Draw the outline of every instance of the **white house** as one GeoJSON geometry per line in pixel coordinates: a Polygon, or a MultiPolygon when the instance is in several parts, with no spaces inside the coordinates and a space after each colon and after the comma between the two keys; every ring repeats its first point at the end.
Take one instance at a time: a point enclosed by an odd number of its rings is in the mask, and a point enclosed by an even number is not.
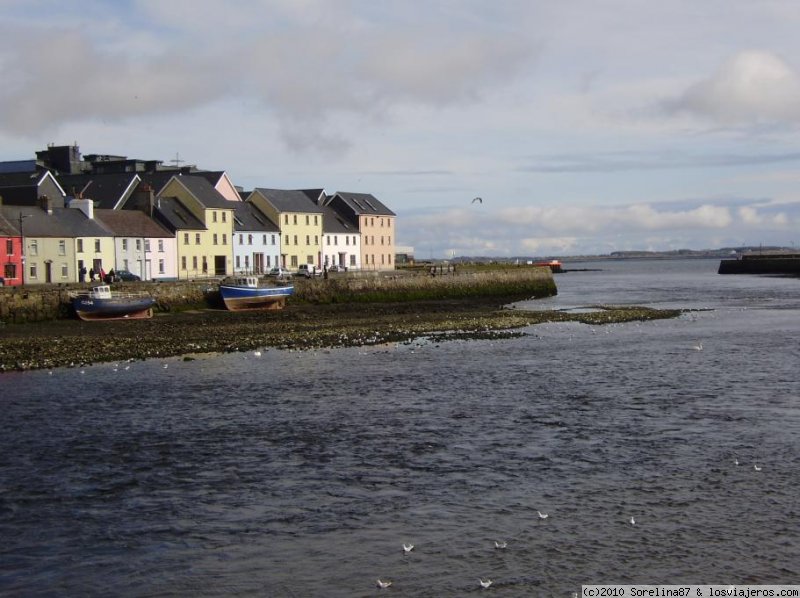
{"type": "Polygon", "coordinates": [[[273,267],[280,265],[280,252],[281,244],[279,227],[251,202],[240,202],[235,204],[233,242],[234,274],[265,274],[273,267]]]}
{"type": "Polygon", "coordinates": [[[361,250],[360,245],[361,235],[356,225],[345,219],[329,206],[321,206],[323,213],[322,247],[323,259],[323,267],[329,268],[334,265],[349,270],[357,270],[361,268],[361,250]]]}

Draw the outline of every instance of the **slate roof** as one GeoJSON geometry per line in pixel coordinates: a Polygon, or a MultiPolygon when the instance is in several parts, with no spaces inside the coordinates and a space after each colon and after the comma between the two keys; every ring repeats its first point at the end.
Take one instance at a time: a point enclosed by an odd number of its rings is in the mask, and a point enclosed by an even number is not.
{"type": "Polygon", "coordinates": [[[336,192],[334,197],[338,196],[355,213],[359,215],[379,215],[393,216],[397,215],[371,194],[344,192],[336,192]]]}
{"type": "Polygon", "coordinates": [[[8,221],[14,224],[18,228],[19,213],[23,215],[23,229],[25,237],[106,237],[113,236],[112,232],[106,228],[99,221],[87,218],[81,210],[74,208],[54,208],[52,214],[48,215],[46,211],[34,206],[5,206],[0,209],[8,221]]]}
{"type": "Polygon", "coordinates": [[[13,223],[8,219],[12,217],[10,213],[7,217],[4,210],[0,210],[0,237],[11,237],[20,236],[18,229],[18,224],[13,223]]]}
{"type": "Polygon", "coordinates": [[[185,176],[175,177],[204,207],[218,209],[234,209],[239,202],[233,202],[228,200],[216,190],[212,184],[202,177],[191,175],[185,176]]]}
{"type": "Polygon", "coordinates": [[[110,174],[95,174],[61,175],[56,177],[59,183],[69,195],[77,197],[81,192],[84,198],[93,200],[96,207],[103,209],[113,209],[119,207],[120,202],[132,193],[140,179],[135,173],[114,173],[110,174]]]}
{"type": "Polygon", "coordinates": [[[154,238],[173,238],[174,234],[167,230],[161,225],[149,217],[144,212],[137,210],[127,210],[95,209],[94,214],[97,219],[116,236],[154,238]]]}
{"type": "Polygon", "coordinates": [[[248,202],[243,202],[235,204],[234,225],[234,231],[251,231],[275,233],[280,232],[278,225],[273,222],[254,205],[248,202]]]}
{"type": "Polygon", "coordinates": [[[321,214],[322,210],[320,206],[310,199],[308,195],[302,190],[282,190],[262,188],[256,188],[255,190],[268,199],[279,212],[291,212],[321,214]]]}
{"type": "Polygon", "coordinates": [[[323,219],[322,230],[323,234],[359,234],[358,226],[354,224],[346,219],[335,210],[329,206],[322,207],[323,213],[323,219]]]}
{"type": "Polygon", "coordinates": [[[189,211],[175,197],[161,197],[156,200],[154,217],[170,231],[183,230],[207,230],[203,222],[199,220],[189,211]]]}

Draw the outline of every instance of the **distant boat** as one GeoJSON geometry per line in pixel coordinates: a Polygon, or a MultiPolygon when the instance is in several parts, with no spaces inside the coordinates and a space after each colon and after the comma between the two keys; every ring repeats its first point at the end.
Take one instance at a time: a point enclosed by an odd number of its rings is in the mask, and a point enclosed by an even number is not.
{"type": "Polygon", "coordinates": [[[287,297],[293,294],[294,290],[293,285],[281,286],[261,285],[257,276],[244,276],[223,280],[219,286],[220,294],[227,309],[231,311],[252,310],[275,310],[283,308],[287,297]]]}
{"type": "Polygon", "coordinates": [[[563,272],[562,264],[559,260],[555,260],[536,262],[532,265],[536,266],[549,267],[553,273],[559,273],[563,272]]]}
{"type": "Polygon", "coordinates": [[[87,290],[72,293],[72,305],[77,315],[81,320],[90,321],[98,320],[137,319],[151,318],[153,314],[152,307],[155,303],[155,299],[146,292],[122,292],[112,291],[109,285],[98,285],[87,290]]]}

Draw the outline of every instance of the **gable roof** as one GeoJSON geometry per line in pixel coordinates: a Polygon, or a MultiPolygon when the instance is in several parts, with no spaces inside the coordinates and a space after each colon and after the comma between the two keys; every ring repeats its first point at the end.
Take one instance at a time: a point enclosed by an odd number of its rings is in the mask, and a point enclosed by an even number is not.
{"type": "Polygon", "coordinates": [[[176,176],[175,180],[179,182],[185,188],[206,208],[221,209],[228,209],[233,210],[238,203],[227,200],[205,178],[196,176],[176,176]]]}
{"type": "Polygon", "coordinates": [[[111,174],[95,174],[61,175],[56,177],[60,184],[72,196],[81,195],[94,201],[97,207],[103,209],[116,209],[126,200],[135,189],[141,179],[136,173],[113,173],[111,174]]]}
{"type": "MultiPolygon", "coordinates": [[[[96,220],[88,218],[80,209],[72,208],[53,208],[51,215],[37,206],[5,206],[0,209],[8,221],[13,224],[18,221],[20,213],[23,217],[23,228],[25,237],[106,237],[113,236],[113,233],[96,220]]],[[[18,223],[14,227],[18,229],[18,223]]]]}
{"type": "Polygon", "coordinates": [[[62,200],[65,194],[58,182],[48,170],[38,172],[28,172],[0,173],[0,196],[5,204],[16,205],[26,205],[33,206],[38,204],[39,190],[46,179],[50,179],[60,196],[58,202],[62,200]]]}
{"type": "Polygon", "coordinates": [[[101,222],[116,236],[124,237],[173,238],[174,234],[139,210],[128,210],[96,209],[94,212],[95,218],[101,222]]]}
{"type": "Polygon", "coordinates": [[[346,192],[336,192],[330,201],[333,201],[337,196],[349,208],[357,215],[375,215],[393,216],[397,215],[371,194],[346,192]]]}
{"type": "Polygon", "coordinates": [[[274,233],[279,232],[279,227],[265,215],[253,204],[249,202],[242,202],[235,206],[234,223],[234,232],[245,231],[253,231],[274,233]]]}
{"type": "Polygon", "coordinates": [[[256,188],[253,192],[257,192],[267,199],[279,212],[291,212],[321,214],[322,210],[320,206],[310,199],[308,195],[302,190],[283,190],[263,188],[256,188]]]}
{"type": "Polygon", "coordinates": [[[13,215],[9,214],[7,216],[5,210],[0,210],[0,237],[11,237],[20,236],[18,224],[12,224],[13,215]]]}
{"type": "Polygon", "coordinates": [[[159,222],[165,225],[167,229],[171,231],[182,230],[207,230],[205,225],[193,215],[190,211],[185,208],[177,198],[173,197],[161,197],[156,200],[154,208],[154,218],[159,222]]]}
{"type": "Polygon", "coordinates": [[[322,230],[323,234],[361,234],[357,225],[349,221],[329,206],[323,206],[323,219],[322,230]]]}

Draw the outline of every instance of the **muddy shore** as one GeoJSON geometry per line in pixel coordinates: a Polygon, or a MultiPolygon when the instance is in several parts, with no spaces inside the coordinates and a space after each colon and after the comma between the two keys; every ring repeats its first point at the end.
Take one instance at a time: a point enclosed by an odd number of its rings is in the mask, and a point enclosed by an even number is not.
{"type": "Polygon", "coordinates": [[[534,324],[549,321],[578,321],[591,324],[604,324],[625,321],[667,318],[679,315],[680,310],[655,310],[639,307],[607,308],[591,313],[569,313],[553,311],[528,311],[504,308],[504,302],[494,298],[485,300],[472,299],[371,304],[289,305],[284,311],[248,312],[234,313],[211,309],[158,315],[151,320],[95,322],[67,320],[0,326],[0,372],[7,371],[76,366],[102,362],[185,356],[196,354],[254,350],[263,347],[286,349],[306,349],[402,342],[437,333],[444,340],[451,338],[496,338],[523,334],[518,329],[534,324]]]}

